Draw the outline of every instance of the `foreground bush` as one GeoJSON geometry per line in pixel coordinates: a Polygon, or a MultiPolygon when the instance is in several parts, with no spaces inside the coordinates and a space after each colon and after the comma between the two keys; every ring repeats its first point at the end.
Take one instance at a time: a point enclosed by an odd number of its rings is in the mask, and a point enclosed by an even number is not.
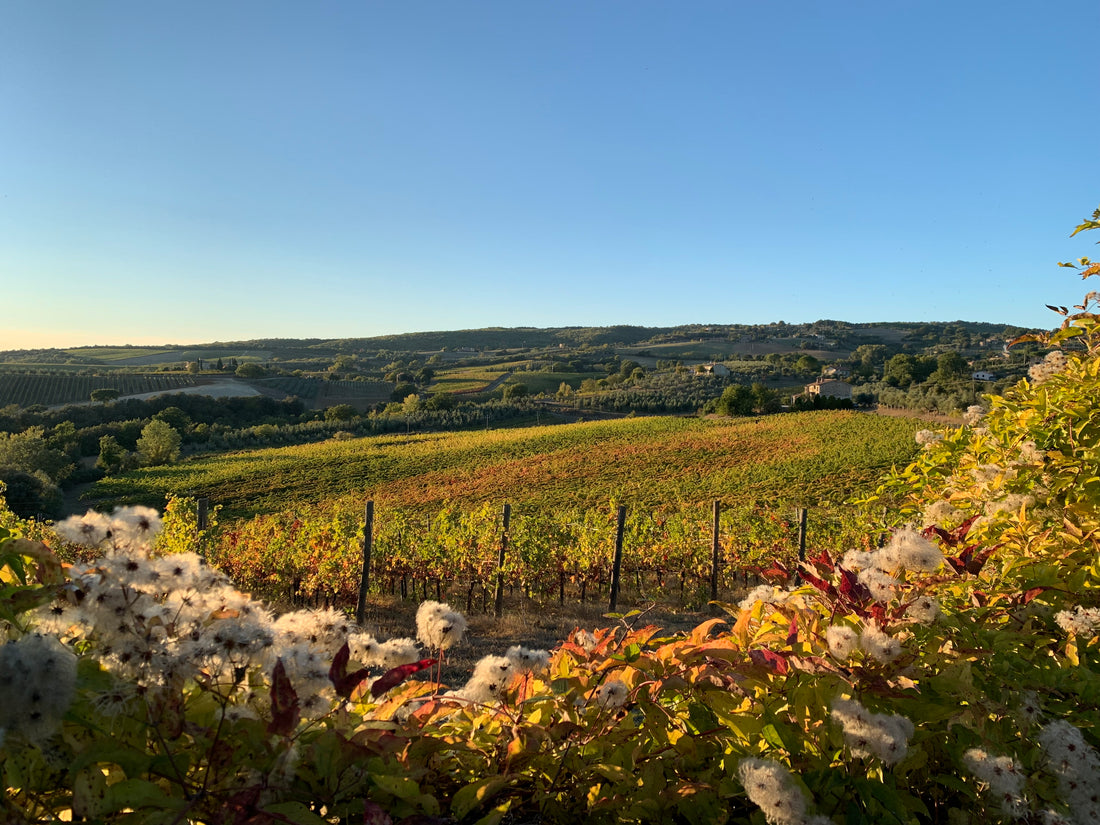
{"type": "Polygon", "coordinates": [[[481,661],[465,686],[437,685],[435,665],[463,636],[464,619],[446,605],[427,601],[418,615],[417,639],[376,640],[332,610],[273,615],[188,551],[157,556],[147,550],[160,518],[140,508],[64,522],[57,532],[100,551],[91,561],[63,567],[45,544],[18,537],[19,521],[2,517],[0,611],[9,641],[0,651],[0,719],[5,821],[300,823],[357,822],[751,822],[786,823],[973,822],[1082,823],[1100,820],[1099,680],[1100,320],[1086,303],[1045,341],[1057,347],[1031,375],[953,432],[920,434],[927,447],[915,462],[886,479],[873,504],[892,506],[899,527],[883,547],[844,554],[816,553],[797,570],[774,567],[775,579],[687,635],[669,636],[626,615],[615,628],[578,632],[552,652],[515,648],[481,661]]]}

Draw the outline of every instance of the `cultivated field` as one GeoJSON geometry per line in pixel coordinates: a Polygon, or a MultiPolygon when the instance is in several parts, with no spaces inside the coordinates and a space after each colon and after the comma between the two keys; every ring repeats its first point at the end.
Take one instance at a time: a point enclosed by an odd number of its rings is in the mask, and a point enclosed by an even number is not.
{"type": "Polygon", "coordinates": [[[225,508],[226,515],[246,516],[348,495],[372,498],[386,505],[430,509],[451,501],[474,507],[485,502],[513,502],[539,507],[605,507],[610,500],[645,508],[668,507],[720,499],[733,503],[789,502],[803,504],[841,501],[867,486],[893,464],[907,461],[917,450],[913,437],[921,422],[842,411],[779,415],[752,419],[715,420],[655,417],[478,432],[431,433],[375,437],[210,456],[104,479],[92,488],[90,496],[108,503],[141,502],[159,506],[171,495],[205,496],[225,508]]]}

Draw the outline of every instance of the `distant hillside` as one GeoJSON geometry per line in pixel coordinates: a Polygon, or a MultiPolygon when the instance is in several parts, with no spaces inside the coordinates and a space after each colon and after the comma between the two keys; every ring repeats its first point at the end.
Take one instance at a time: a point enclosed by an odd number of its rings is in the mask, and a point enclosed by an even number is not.
{"type": "Polygon", "coordinates": [[[508,327],[425,332],[337,339],[257,339],[228,342],[175,344],[156,347],[104,346],[61,349],[33,349],[0,351],[0,363],[33,365],[140,366],[186,362],[198,358],[213,360],[218,359],[294,361],[324,358],[332,354],[389,351],[400,352],[433,352],[445,350],[470,350],[474,351],[555,348],[610,347],[631,347],[677,343],[747,339],[757,341],[805,337],[832,342],[834,346],[846,342],[855,345],[879,338],[884,342],[957,343],[960,339],[1009,338],[1032,330],[986,322],[894,322],[852,323],[830,319],[801,324],[774,323],[763,325],[721,324],[694,324],[665,327],[618,325],[603,327],[570,326],[553,328],[508,327]]]}

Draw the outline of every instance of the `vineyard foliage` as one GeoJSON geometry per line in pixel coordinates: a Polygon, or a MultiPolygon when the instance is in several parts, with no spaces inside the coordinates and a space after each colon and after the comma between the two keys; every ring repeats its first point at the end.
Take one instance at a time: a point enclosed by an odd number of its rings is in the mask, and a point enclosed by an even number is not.
{"type": "Polygon", "coordinates": [[[485,503],[511,503],[537,509],[607,508],[609,500],[652,511],[716,500],[747,505],[786,502],[793,506],[842,501],[869,484],[891,465],[907,461],[915,451],[913,436],[920,422],[845,412],[823,412],[734,421],[660,417],[461,433],[427,433],[382,436],[200,458],[174,466],[144,469],[98,482],[90,495],[96,499],[161,506],[172,495],[206,496],[224,508],[227,516],[239,517],[258,512],[275,513],[347,495],[395,507],[431,510],[454,502],[473,509],[485,503]]]}
{"type": "Polygon", "coordinates": [[[182,375],[136,375],[128,374],[106,375],[81,375],[63,372],[33,373],[0,372],[0,407],[12,404],[27,407],[34,405],[54,406],[89,401],[91,393],[98,389],[117,389],[123,396],[152,392],[169,392],[196,385],[194,378],[182,375]]]}

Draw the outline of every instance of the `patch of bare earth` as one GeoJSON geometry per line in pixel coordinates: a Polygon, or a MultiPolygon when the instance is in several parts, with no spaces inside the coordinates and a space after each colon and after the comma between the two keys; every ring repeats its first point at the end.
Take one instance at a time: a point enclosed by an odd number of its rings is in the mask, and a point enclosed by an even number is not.
{"type": "MultiPolygon", "coordinates": [[[[543,605],[531,600],[514,597],[506,601],[503,616],[498,619],[493,614],[491,604],[488,613],[463,611],[464,605],[452,600],[451,606],[467,615],[468,627],[464,642],[447,652],[443,672],[443,682],[452,688],[461,687],[469,678],[477,661],[488,655],[502,655],[513,645],[551,651],[578,629],[594,630],[598,628],[658,626],[669,635],[690,630],[712,616],[706,613],[673,611],[662,607],[640,608],[640,614],[619,619],[607,617],[607,604],[573,602],[565,605],[543,605]]],[[[415,617],[418,601],[372,595],[365,620],[366,629],[381,639],[416,636],[415,617]]]]}

